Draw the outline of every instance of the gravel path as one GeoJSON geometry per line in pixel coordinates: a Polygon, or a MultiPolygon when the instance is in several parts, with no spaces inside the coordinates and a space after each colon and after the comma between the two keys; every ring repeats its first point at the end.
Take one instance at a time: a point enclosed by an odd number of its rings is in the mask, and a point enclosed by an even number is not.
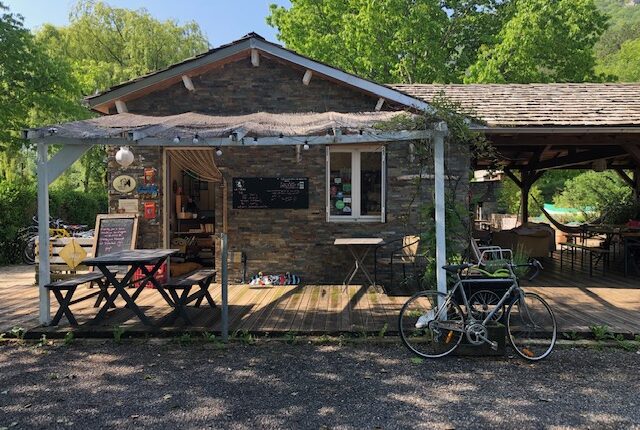
{"type": "Polygon", "coordinates": [[[543,363],[530,364],[516,358],[448,358],[417,363],[405,349],[396,345],[290,345],[268,341],[254,346],[237,344],[223,348],[200,343],[183,346],[176,343],[130,342],[118,345],[110,341],[45,347],[0,345],[0,428],[227,428],[238,429],[261,428],[457,428],[640,428],[640,354],[618,350],[558,349],[543,363]]]}

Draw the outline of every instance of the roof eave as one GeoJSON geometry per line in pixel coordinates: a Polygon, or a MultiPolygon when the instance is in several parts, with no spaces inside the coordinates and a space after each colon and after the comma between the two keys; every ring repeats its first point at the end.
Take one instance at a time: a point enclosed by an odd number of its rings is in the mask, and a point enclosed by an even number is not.
{"type": "Polygon", "coordinates": [[[203,55],[168,68],[164,70],[136,80],[100,94],[85,98],[85,102],[90,109],[103,113],[107,112],[99,107],[110,104],[132,93],[140,91],[158,84],[169,79],[176,78],[194,69],[212,64],[251,49],[256,49],[302,67],[360,90],[416,110],[432,113],[434,109],[429,103],[388,86],[371,81],[343,71],[311,59],[259,38],[251,37],[223,47],[203,55]]]}

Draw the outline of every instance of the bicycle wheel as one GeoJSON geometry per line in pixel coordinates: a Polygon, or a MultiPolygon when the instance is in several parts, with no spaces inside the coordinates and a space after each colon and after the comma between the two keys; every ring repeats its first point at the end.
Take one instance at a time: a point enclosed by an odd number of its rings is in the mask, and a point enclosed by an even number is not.
{"type": "Polygon", "coordinates": [[[36,236],[27,239],[24,245],[23,253],[22,258],[24,263],[30,265],[35,264],[36,252],[36,236]]]}
{"type": "Polygon", "coordinates": [[[452,352],[459,344],[463,338],[464,316],[460,307],[452,297],[433,291],[423,291],[415,294],[403,305],[399,315],[399,332],[402,340],[406,347],[419,356],[427,358],[436,358],[444,356],[452,352]],[[441,304],[438,306],[439,298],[441,304]]]}
{"type": "Polygon", "coordinates": [[[474,319],[482,321],[495,309],[497,310],[490,320],[497,321],[502,317],[502,309],[496,309],[496,306],[500,301],[501,297],[493,291],[485,290],[481,290],[474,293],[469,299],[470,312],[474,319]]]}
{"type": "Polygon", "coordinates": [[[521,294],[510,306],[507,316],[507,329],[510,342],[517,353],[525,359],[535,361],[540,360],[549,355],[555,344],[557,336],[557,329],[555,317],[551,309],[544,299],[535,293],[526,292],[521,294]]]}

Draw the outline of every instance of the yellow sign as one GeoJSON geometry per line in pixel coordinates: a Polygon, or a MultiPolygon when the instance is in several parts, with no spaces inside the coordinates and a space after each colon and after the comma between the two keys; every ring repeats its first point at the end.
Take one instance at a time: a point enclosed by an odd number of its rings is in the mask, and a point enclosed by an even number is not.
{"type": "Polygon", "coordinates": [[[75,239],[71,239],[71,241],[60,250],[59,255],[68,266],[72,269],[74,269],[86,258],[87,254],[85,250],[82,247],[75,239]]]}

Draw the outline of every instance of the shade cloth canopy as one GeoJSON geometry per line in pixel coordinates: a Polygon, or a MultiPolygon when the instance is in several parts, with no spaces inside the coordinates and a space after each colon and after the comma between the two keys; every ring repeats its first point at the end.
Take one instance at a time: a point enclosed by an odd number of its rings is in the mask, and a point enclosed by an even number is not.
{"type": "Polygon", "coordinates": [[[241,130],[248,136],[263,137],[324,135],[330,130],[339,130],[344,134],[355,134],[361,131],[375,131],[374,126],[391,120],[399,115],[412,115],[405,112],[372,112],[350,113],[327,112],[323,113],[267,113],[263,112],[237,116],[215,116],[192,112],[166,116],[153,116],[123,113],[61,124],[54,127],[44,127],[30,130],[29,137],[35,137],[39,134],[44,135],[55,132],[56,136],[67,138],[90,139],[117,137],[125,137],[128,133],[137,132],[140,137],[160,138],[191,137],[197,135],[203,138],[213,138],[228,137],[231,133],[241,130]]]}

